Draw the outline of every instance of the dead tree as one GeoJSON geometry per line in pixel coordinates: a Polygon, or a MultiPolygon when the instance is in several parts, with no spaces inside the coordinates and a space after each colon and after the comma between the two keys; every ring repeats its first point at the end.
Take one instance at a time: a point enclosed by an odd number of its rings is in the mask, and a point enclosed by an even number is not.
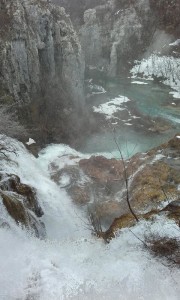
{"type": "Polygon", "coordinates": [[[133,216],[138,223],[139,220],[137,216],[132,208],[130,203],[129,186],[129,179],[127,171],[127,166],[126,166],[124,158],[120,147],[117,140],[115,132],[115,127],[113,130],[113,138],[116,145],[122,161],[123,167],[123,175],[125,184],[126,192],[126,201],[128,205],[130,211],[133,216]]]}

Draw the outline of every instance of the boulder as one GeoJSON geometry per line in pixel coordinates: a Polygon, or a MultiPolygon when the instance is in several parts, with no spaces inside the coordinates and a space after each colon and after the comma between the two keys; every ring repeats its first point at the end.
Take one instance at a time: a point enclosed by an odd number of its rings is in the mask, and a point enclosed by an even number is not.
{"type": "MultiPolygon", "coordinates": [[[[43,214],[42,208],[40,206],[37,199],[35,190],[29,186],[25,184],[21,183],[20,179],[17,175],[1,173],[0,176],[0,203],[1,201],[10,216],[16,223],[18,225],[25,228],[37,236],[42,238],[45,237],[45,227],[43,223],[40,218],[43,214]]],[[[6,220],[2,220],[1,224],[7,224],[10,228],[11,226],[6,220]]]]}

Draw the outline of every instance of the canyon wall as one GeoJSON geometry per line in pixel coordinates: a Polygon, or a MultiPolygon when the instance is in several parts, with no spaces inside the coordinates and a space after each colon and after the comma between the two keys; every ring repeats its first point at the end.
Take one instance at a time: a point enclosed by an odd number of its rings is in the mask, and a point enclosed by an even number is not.
{"type": "Polygon", "coordinates": [[[140,59],[146,57],[155,51],[160,52],[165,55],[169,53],[170,49],[169,45],[177,37],[180,32],[179,11],[179,1],[161,0],[156,1],[152,0],[111,0],[107,1],[99,0],[94,1],[84,0],[76,0],[72,1],[66,0],[52,0],[65,7],[77,29],[85,56],[86,65],[91,68],[95,67],[102,70],[111,77],[124,75],[132,66],[135,59],[140,59]]]}
{"type": "Polygon", "coordinates": [[[83,110],[84,104],[84,60],[78,37],[74,29],[70,19],[66,14],[64,8],[54,6],[47,0],[2,0],[0,3],[0,104],[13,105],[18,111],[21,120],[33,130],[34,135],[40,139],[42,138],[50,142],[53,136],[59,136],[58,140],[62,140],[68,137],[69,128],[72,127],[75,132],[75,116],[78,112],[83,110]]]}

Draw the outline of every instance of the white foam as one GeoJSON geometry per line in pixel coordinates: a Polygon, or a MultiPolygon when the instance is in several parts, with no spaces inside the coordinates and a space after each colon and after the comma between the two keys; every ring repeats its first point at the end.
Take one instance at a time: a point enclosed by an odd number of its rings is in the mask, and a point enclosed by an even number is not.
{"type": "MultiPolygon", "coordinates": [[[[77,300],[122,299],[126,300],[139,299],[178,300],[180,292],[180,272],[175,268],[170,268],[153,257],[143,246],[140,240],[135,237],[129,229],[124,229],[109,245],[95,238],[91,234],[89,225],[81,210],[77,210],[64,190],[60,189],[50,178],[48,171],[48,164],[57,157],[57,162],[67,158],[67,153],[77,155],[76,151],[64,145],[52,145],[43,150],[38,159],[29,154],[23,145],[12,139],[3,140],[9,147],[13,147],[17,154],[9,153],[9,160],[1,159],[0,164],[1,170],[19,175],[22,181],[36,188],[38,200],[45,213],[43,220],[46,226],[47,240],[39,240],[23,231],[12,222],[11,229],[0,228],[0,299],[5,300],[25,299],[54,300],[77,300]]],[[[157,234],[161,236],[179,237],[179,227],[173,222],[162,217],[157,219],[153,222],[141,221],[132,229],[133,233],[143,240],[145,235],[157,234]]],[[[5,212],[0,204],[1,219],[5,212]]]]}

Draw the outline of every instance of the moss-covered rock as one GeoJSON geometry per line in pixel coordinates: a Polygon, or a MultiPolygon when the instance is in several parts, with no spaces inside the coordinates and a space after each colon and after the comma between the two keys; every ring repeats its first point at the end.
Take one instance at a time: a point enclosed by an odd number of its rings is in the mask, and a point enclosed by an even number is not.
{"type": "MultiPolygon", "coordinates": [[[[1,173],[0,176],[0,200],[13,220],[19,225],[31,231],[38,237],[45,237],[45,229],[44,225],[40,219],[43,214],[43,212],[37,200],[35,190],[29,186],[25,184],[21,183],[20,179],[17,175],[11,174],[12,175],[1,173]]],[[[8,223],[8,221],[4,219],[3,223],[8,223]]]]}
{"type": "MultiPolygon", "coordinates": [[[[76,157],[71,159],[71,163],[62,169],[59,168],[55,161],[51,163],[50,168],[52,174],[52,178],[60,185],[64,175],[69,177],[69,181],[68,185],[64,187],[67,191],[75,203],[91,210],[91,212],[101,220],[101,225],[108,229],[112,223],[114,228],[122,228],[134,223],[134,219],[129,212],[129,208],[127,202],[127,191],[125,183],[125,170],[128,181],[128,196],[134,212],[141,218],[150,218],[154,214],[158,214],[167,201],[172,201],[180,198],[180,193],[179,187],[180,183],[180,157],[179,153],[180,147],[180,143],[179,134],[169,141],[145,154],[137,154],[127,161],[124,160],[124,166],[122,160],[110,159],[100,156],[93,156],[88,159],[82,159],[76,157]]],[[[171,217],[178,222],[178,212],[170,212],[166,213],[167,217],[171,217]]]]}
{"type": "Polygon", "coordinates": [[[11,195],[4,192],[1,192],[0,194],[2,198],[3,203],[7,210],[10,216],[15,220],[17,224],[26,225],[24,226],[29,227],[29,217],[27,212],[22,202],[18,200],[15,196],[16,195],[11,195]]]}

